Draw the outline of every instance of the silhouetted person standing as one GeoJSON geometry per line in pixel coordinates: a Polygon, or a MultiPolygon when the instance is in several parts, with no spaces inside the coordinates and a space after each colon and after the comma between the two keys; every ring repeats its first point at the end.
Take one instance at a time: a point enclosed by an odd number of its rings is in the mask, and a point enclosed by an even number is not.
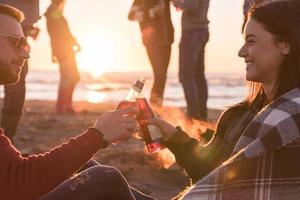
{"type": "Polygon", "coordinates": [[[205,64],[204,60],[205,56],[205,47],[209,37],[209,33],[208,26],[209,22],[207,17],[209,5],[209,0],[173,0],[175,6],[183,11],[182,16],[182,34],[179,47],[179,78],[184,90],[185,97],[187,104],[188,117],[201,120],[206,120],[207,116],[207,109],[208,89],[204,71],[205,69],[205,64]]]}
{"type": "Polygon", "coordinates": [[[60,70],[60,80],[56,105],[56,109],[57,113],[72,113],[76,112],[72,105],[72,100],[74,89],[80,78],[75,57],[75,53],[80,50],[80,47],[70,31],[67,21],[63,15],[63,11],[65,2],[64,0],[52,0],[51,4],[48,8],[45,14],[47,21],[47,29],[50,37],[52,49],[52,58],[53,62],[58,62],[60,70]]]}
{"type": "Polygon", "coordinates": [[[154,105],[158,106],[162,106],[164,92],[167,74],[171,51],[171,46],[174,40],[174,31],[173,26],[171,21],[170,10],[170,0],[134,0],[133,4],[130,11],[128,18],[131,20],[139,22],[142,35],[143,44],[144,44],[146,48],[147,54],[151,63],[154,75],[154,81],[153,86],[151,92],[150,102],[154,105]]]}

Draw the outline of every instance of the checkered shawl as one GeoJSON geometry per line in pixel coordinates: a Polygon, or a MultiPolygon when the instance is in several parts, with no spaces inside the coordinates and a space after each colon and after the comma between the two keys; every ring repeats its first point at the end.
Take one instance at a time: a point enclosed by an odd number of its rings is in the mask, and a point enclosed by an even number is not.
{"type": "Polygon", "coordinates": [[[243,133],[235,147],[233,155],[226,161],[201,180],[184,196],[183,200],[233,200],[237,199],[246,200],[282,200],[300,200],[300,104],[300,89],[296,88],[286,93],[261,110],[255,118],[250,123],[243,133]]]}

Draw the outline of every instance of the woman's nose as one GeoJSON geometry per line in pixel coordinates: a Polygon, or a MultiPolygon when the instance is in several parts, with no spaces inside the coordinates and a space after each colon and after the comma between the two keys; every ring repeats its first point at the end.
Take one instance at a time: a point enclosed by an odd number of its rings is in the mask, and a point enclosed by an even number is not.
{"type": "Polygon", "coordinates": [[[244,44],[239,51],[238,54],[239,57],[243,57],[243,58],[247,56],[247,50],[244,44]]]}

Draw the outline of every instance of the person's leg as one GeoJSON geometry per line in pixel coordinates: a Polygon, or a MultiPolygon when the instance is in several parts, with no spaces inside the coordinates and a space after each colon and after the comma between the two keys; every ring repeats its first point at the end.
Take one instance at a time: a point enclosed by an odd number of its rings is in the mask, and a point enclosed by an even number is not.
{"type": "Polygon", "coordinates": [[[75,54],[72,54],[68,61],[67,72],[68,70],[68,75],[66,78],[68,83],[66,84],[68,85],[67,88],[66,102],[65,109],[67,113],[74,113],[76,112],[72,105],[73,103],[73,94],[76,86],[80,79],[80,77],[76,61],[75,56],[75,54]]]}
{"type": "Polygon", "coordinates": [[[154,79],[153,86],[151,92],[150,102],[155,105],[160,106],[162,105],[163,97],[163,95],[165,87],[166,80],[168,67],[170,58],[171,50],[171,45],[160,45],[158,46],[146,46],[147,53],[152,66],[153,71],[154,75],[154,79]]]}
{"type": "Polygon", "coordinates": [[[167,75],[169,64],[171,53],[171,44],[167,45],[163,45],[162,48],[161,55],[162,64],[162,68],[160,78],[160,83],[159,83],[161,86],[159,91],[158,92],[163,99],[163,97],[166,84],[167,76],[167,75]]]}
{"type": "MultiPolygon", "coordinates": [[[[78,174],[67,180],[49,193],[43,196],[40,200],[54,200],[52,199],[61,200],[69,199],[76,200],[96,200],[103,199],[126,200],[134,200],[136,199],[131,191],[131,189],[127,182],[120,172],[116,169],[112,167],[97,165],[98,166],[91,167],[83,171],[78,174]]],[[[146,195],[144,199],[148,199],[146,195]]]]}
{"type": "Polygon", "coordinates": [[[12,141],[16,133],[19,121],[22,115],[22,111],[25,99],[25,91],[26,93],[25,81],[28,70],[28,62],[26,61],[22,69],[19,82],[13,85],[4,86],[4,93],[5,93],[2,112],[1,119],[1,126],[4,130],[5,135],[12,141]]]}
{"type": "Polygon", "coordinates": [[[101,164],[96,161],[97,160],[92,159],[90,160],[83,165],[77,172],[78,173],[82,172],[83,171],[92,167],[100,165],[101,164]]]}
{"type": "Polygon", "coordinates": [[[188,31],[183,31],[182,34],[180,43],[179,48],[179,79],[183,87],[184,92],[187,105],[187,115],[192,118],[198,118],[197,114],[199,98],[198,94],[197,85],[194,74],[198,58],[198,53],[197,36],[193,30],[186,30],[188,31]]]}
{"type": "Polygon", "coordinates": [[[205,47],[209,37],[208,29],[203,29],[205,30],[199,30],[199,37],[198,35],[199,41],[199,47],[198,60],[196,65],[195,70],[194,76],[196,81],[197,86],[198,98],[198,109],[197,113],[198,119],[205,120],[207,119],[207,107],[208,91],[207,82],[205,76],[205,47]]]}
{"type": "Polygon", "coordinates": [[[57,58],[59,67],[60,75],[60,79],[58,89],[57,99],[56,104],[56,112],[60,114],[64,112],[66,101],[67,96],[66,98],[67,92],[66,85],[65,81],[66,83],[65,77],[67,73],[65,69],[65,63],[64,59],[58,56],[57,58]]]}
{"type": "MultiPolygon", "coordinates": [[[[130,186],[129,186],[132,193],[136,200],[154,200],[153,198],[149,196],[144,194],[136,189],[130,186]]],[[[85,170],[95,166],[104,166],[102,165],[95,160],[92,159],[86,163],[77,173],[79,173],[85,170]]]]}
{"type": "Polygon", "coordinates": [[[155,199],[149,196],[144,194],[136,189],[130,186],[131,191],[136,200],[155,200],[155,199]]]}
{"type": "Polygon", "coordinates": [[[79,81],[79,73],[76,62],[74,53],[70,52],[69,53],[65,53],[62,55],[58,55],[57,58],[59,64],[60,74],[60,81],[59,85],[57,102],[56,107],[57,113],[65,113],[63,112],[74,113],[75,111],[72,106],[73,94],[76,85],[79,81]]]}
{"type": "Polygon", "coordinates": [[[61,83],[59,83],[58,91],[57,95],[56,108],[56,113],[60,114],[64,113],[64,108],[66,96],[65,93],[66,95],[66,89],[61,86],[61,83]]]}

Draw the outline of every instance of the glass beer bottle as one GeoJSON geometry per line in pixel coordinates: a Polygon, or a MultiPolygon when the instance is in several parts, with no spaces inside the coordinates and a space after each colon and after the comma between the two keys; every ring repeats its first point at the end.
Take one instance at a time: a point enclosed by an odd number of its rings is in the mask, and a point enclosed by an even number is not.
{"type": "Polygon", "coordinates": [[[132,86],[130,89],[128,94],[125,99],[120,102],[119,103],[116,109],[118,110],[119,109],[126,108],[131,106],[137,108],[136,102],[136,98],[139,96],[140,96],[142,90],[144,86],[144,83],[145,81],[143,77],[140,77],[132,86]]]}
{"type": "Polygon", "coordinates": [[[165,147],[162,142],[163,138],[160,128],[154,125],[147,124],[147,119],[153,118],[156,117],[154,112],[146,99],[141,95],[136,99],[138,110],[139,108],[139,114],[140,112],[138,119],[146,146],[149,152],[152,153],[159,151],[165,148],[165,147]]]}

